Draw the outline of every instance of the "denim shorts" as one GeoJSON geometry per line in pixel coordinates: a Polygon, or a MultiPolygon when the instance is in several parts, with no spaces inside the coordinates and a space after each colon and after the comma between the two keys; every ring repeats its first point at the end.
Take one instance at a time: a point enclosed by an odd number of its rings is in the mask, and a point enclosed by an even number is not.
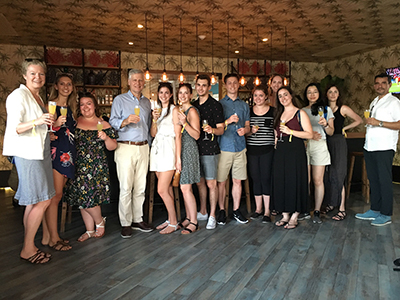
{"type": "Polygon", "coordinates": [[[215,180],[217,177],[219,154],[217,155],[201,155],[200,158],[200,175],[206,179],[204,180],[215,180]]]}

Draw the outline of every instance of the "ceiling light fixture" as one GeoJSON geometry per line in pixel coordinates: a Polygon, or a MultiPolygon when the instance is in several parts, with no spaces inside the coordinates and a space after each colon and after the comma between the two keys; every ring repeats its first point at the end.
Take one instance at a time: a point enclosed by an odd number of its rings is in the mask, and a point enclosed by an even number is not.
{"type": "Polygon", "coordinates": [[[185,81],[185,77],[182,70],[182,65],[183,67],[182,60],[182,16],[180,19],[180,66],[181,66],[179,78],[179,82],[182,83],[185,81]]]}
{"type": "Polygon", "coordinates": [[[262,40],[263,42],[267,42],[268,40],[268,38],[263,38],[262,40]]]}
{"type": "Polygon", "coordinates": [[[165,27],[164,14],[163,16],[163,45],[164,61],[164,68],[163,73],[161,79],[162,82],[168,82],[168,76],[166,72],[166,64],[165,60],[166,56],[165,51],[165,27]]]}
{"type": "Polygon", "coordinates": [[[258,76],[258,50],[259,34],[259,27],[257,24],[257,32],[256,49],[256,60],[257,72],[256,76],[257,75],[253,82],[254,85],[257,86],[261,84],[261,81],[258,76]]]}
{"type": "Polygon", "coordinates": [[[284,85],[287,86],[288,86],[289,82],[286,76],[286,69],[287,53],[287,28],[285,25],[285,36],[284,55],[285,62],[284,67],[285,76],[284,81],[284,85]]]}
{"type": "Polygon", "coordinates": [[[237,55],[240,51],[239,50],[235,50],[235,52],[237,55]]]}
{"type": "Polygon", "coordinates": [[[214,26],[213,19],[212,22],[212,37],[211,46],[212,62],[212,74],[210,80],[211,78],[211,85],[215,85],[217,82],[216,76],[215,76],[214,72],[213,55],[213,40],[214,26]]]}
{"type": "Polygon", "coordinates": [[[148,58],[148,34],[147,17],[147,13],[145,13],[145,34],[146,52],[146,68],[145,77],[145,81],[149,81],[153,78],[152,77],[149,71],[148,58]]]}
{"type": "Polygon", "coordinates": [[[229,59],[229,20],[227,23],[227,73],[231,73],[229,71],[229,64],[230,66],[229,59]]]}
{"type": "MultiPolygon", "coordinates": [[[[197,68],[195,80],[197,80],[197,78],[199,74],[199,66],[198,49],[198,38],[196,38],[196,64],[197,68]]],[[[196,37],[198,37],[198,21],[196,18],[196,37]]]]}
{"type": "MultiPolygon", "coordinates": [[[[243,73],[244,65],[244,24],[242,27],[242,71],[243,73]]],[[[243,75],[242,73],[242,76],[239,81],[239,82],[241,86],[245,86],[247,83],[247,81],[243,75]]],[[[240,66],[239,68],[239,73],[240,71],[240,66]]]]}
{"type": "Polygon", "coordinates": [[[142,24],[138,24],[137,26],[140,30],[141,29],[144,27],[142,24]]]}
{"type": "Polygon", "coordinates": [[[133,45],[135,43],[131,42],[128,42],[129,45],[133,45]]]}

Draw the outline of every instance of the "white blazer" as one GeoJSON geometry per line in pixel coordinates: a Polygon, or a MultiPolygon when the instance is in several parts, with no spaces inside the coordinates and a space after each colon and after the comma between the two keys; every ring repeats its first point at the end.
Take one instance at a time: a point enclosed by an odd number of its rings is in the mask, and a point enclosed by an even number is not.
{"type": "Polygon", "coordinates": [[[6,101],[7,119],[3,145],[3,156],[15,156],[27,159],[36,160],[43,160],[44,145],[47,133],[47,125],[43,124],[35,127],[36,135],[34,136],[31,130],[18,134],[16,128],[18,124],[25,122],[32,121],[39,118],[43,115],[43,111],[29,90],[25,85],[21,84],[20,87],[15,90],[8,96],[6,101]]]}

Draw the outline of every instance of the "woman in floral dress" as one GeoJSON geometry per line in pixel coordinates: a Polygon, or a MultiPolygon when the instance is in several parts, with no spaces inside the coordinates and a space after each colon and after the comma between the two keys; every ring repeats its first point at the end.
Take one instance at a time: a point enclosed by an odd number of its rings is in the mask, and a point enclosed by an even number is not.
{"type": "Polygon", "coordinates": [[[68,241],[60,238],[58,231],[58,207],[63,195],[63,189],[69,177],[73,180],[75,172],[75,159],[76,153],[74,137],[76,122],[77,94],[72,75],[65,73],[60,73],[57,76],[54,84],[50,92],[49,100],[57,103],[55,116],[56,120],[53,126],[54,133],[51,138],[51,154],[53,171],[54,185],[56,194],[51,200],[50,204],[45,213],[43,220],[43,233],[42,244],[50,247],[58,251],[66,251],[72,249],[68,241]],[[67,109],[67,113],[64,117],[61,113],[61,109],[67,109]]]}
{"type": "Polygon", "coordinates": [[[110,188],[109,169],[105,149],[110,150],[116,149],[117,145],[116,139],[117,135],[109,123],[100,118],[98,104],[94,96],[89,93],[81,97],[79,101],[80,112],[75,133],[76,148],[77,150],[75,179],[68,186],[66,196],[71,205],[78,205],[80,209],[86,228],[86,232],[79,237],[78,241],[82,242],[92,237],[101,238],[105,232],[105,217],[102,217],[100,204],[109,203],[110,197],[110,188]]]}

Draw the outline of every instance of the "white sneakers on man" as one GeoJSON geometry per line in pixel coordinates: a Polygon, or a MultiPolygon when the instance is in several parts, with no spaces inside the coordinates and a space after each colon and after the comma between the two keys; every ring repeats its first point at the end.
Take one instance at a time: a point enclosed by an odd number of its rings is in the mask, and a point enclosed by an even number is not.
{"type": "Polygon", "coordinates": [[[207,223],[206,228],[207,229],[215,229],[216,227],[216,219],[214,217],[210,216],[207,223]]]}
{"type": "Polygon", "coordinates": [[[204,221],[208,219],[208,215],[207,213],[204,215],[199,212],[197,212],[197,220],[204,221]]]}

